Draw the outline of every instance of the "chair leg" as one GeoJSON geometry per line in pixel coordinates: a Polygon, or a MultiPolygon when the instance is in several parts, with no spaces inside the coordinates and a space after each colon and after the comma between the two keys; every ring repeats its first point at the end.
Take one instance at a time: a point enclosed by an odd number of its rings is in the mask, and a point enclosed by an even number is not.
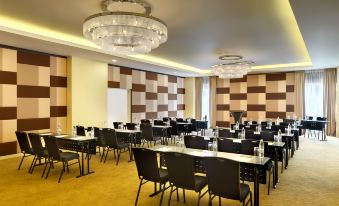
{"type": "Polygon", "coordinates": [[[63,173],[65,170],[65,162],[62,162],[63,166],[60,177],[59,178],[58,182],[59,184],[63,175],[63,173]]]}
{"type": "Polygon", "coordinates": [[[107,157],[109,150],[108,148],[105,156],[104,163],[106,162],[107,157]]]}
{"type": "MultiPolygon", "coordinates": [[[[159,206],[161,206],[163,198],[164,193],[166,189],[166,181],[163,186],[161,197],[160,201],[159,206]]],[[[161,182],[160,184],[160,191],[161,189],[161,182]]]]}
{"type": "Polygon", "coordinates": [[[176,187],[177,199],[178,202],[179,200],[179,189],[180,188],[176,187]]]}
{"type": "Polygon", "coordinates": [[[271,169],[269,172],[268,188],[268,196],[270,192],[270,188],[271,176],[271,169]]]}
{"type": "Polygon", "coordinates": [[[117,151],[118,154],[116,155],[118,155],[116,165],[118,165],[120,157],[121,151],[120,149],[118,150],[117,151]]]}
{"type": "Polygon", "coordinates": [[[33,174],[34,169],[36,165],[36,163],[38,159],[38,158],[37,156],[33,162],[32,168],[31,169],[30,174],[33,174]]]}
{"type": "Polygon", "coordinates": [[[198,195],[197,206],[199,206],[200,200],[201,191],[199,191],[198,195]]]}
{"type": "Polygon", "coordinates": [[[21,166],[23,162],[23,161],[26,156],[26,154],[25,152],[21,160],[19,165],[18,169],[19,171],[21,166]]]}
{"type": "Polygon", "coordinates": [[[47,179],[51,168],[53,164],[53,160],[51,160],[51,162],[49,164],[49,168],[46,175],[45,179],[47,179]]]}
{"type": "Polygon", "coordinates": [[[32,161],[28,172],[30,173],[34,164],[36,158],[37,158],[35,154],[32,161]]]}
{"type": "Polygon", "coordinates": [[[210,191],[208,191],[209,198],[208,203],[209,206],[212,206],[212,200],[210,191]]]}
{"type": "Polygon", "coordinates": [[[42,179],[44,175],[48,164],[49,164],[49,160],[47,161],[45,156],[45,166],[41,177],[42,179]]]}
{"type": "Polygon", "coordinates": [[[186,203],[185,198],[185,189],[183,189],[183,195],[184,203],[186,203]]]}
{"type": "MultiPolygon", "coordinates": [[[[68,162],[66,162],[67,170],[68,174],[69,172],[69,166],[68,162]]],[[[89,159],[89,156],[88,157],[89,159]]]]}
{"type": "Polygon", "coordinates": [[[221,206],[221,197],[219,196],[218,200],[219,198],[219,206],[221,206]]]}
{"type": "Polygon", "coordinates": [[[103,158],[105,155],[105,153],[106,149],[104,147],[103,150],[101,157],[100,162],[102,162],[103,158]]]}
{"type": "Polygon", "coordinates": [[[140,182],[137,194],[136,201],[135,202],[135,206],[137,206],[138,199],[140,192],[142,184],[143,179],[141,179],[140,182]]]}
{"type": "Polygon", "coordinates": [[[171,185],[171,188],[169,196],[168,205],[169,206],[170,206],[171,198],[173,191],[173,185],[171,185]]]}

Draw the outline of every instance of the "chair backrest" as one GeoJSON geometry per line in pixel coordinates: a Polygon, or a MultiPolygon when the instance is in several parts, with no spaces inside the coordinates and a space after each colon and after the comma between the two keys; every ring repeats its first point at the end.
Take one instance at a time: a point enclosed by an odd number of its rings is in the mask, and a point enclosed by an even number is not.
{"type": "Polygon", "coordinates": [[[266,127],[267,126],[267,122],[266,121],[262,121],[261,123],[262,127],[266,127]]]}
{"type": "Polygon", "coordinates": [[[178,126],[176,121],[170,120],[170,123],[172,135],[178,135],[178,126]]]}
{"type": "Polygon", "coordinates": [[[132,148],[137,168],[139,178],[142,178],[149,181],[157,182],[160,178],[156,153],[154,151],[144,148],[132,148]]]}
{"type": "Polygon", "coordinates": [[[271,130],[273,131],[277,131],[281,130],[282,133],[285,133],[285,126],[281,125],[272,125],[271,130]]]}
{"type": "Polygon", "coordinates": [[[176,186],[180,188],[189,189],[193,190],[195,186],[194,175],[194,157],[189,155],[180,153],[172,152],[167,152],[169,153],[165,153],[165,159],[169,177],[170,182],[174,184],[176,186]]]}
{"type": "Polygon", "coordinates": [[[204,137],[192,135],[188,135],[184,136],[184,142],[186,147],[189,148],[198,149],[207,150],[208,144],[208,142],[204,140],[204,137]]]}
{"type": "Polygon", "coordinates": [[[152,141],[154,138],[153,134],[153,130],[152,125],[148,124],[146,124],[142,123],[140,127],[141,133],[142,131],[141,136],[142,138],[148,140],[152,141]]]}
{"type": "Polygon", "coordinates": [[[19,144],[21,151],[21,152],[25,153],[32,154],[32,152],[28,138],[26,133],[21,131],[17,131],[15,132],[16,134],[17,140],[19,144]]]}
{"type": "Polygon", "coordinates": [[[104,136],[103,138],[102,130],[98,129],[100,128],[94,127],[94,136],[97,137],[97,146],[101,146],[102,147],[106,146],[104,136]]]}
{"type": "Polygon", "coordinates": [[[274,141],[274,133],[271,131],[261,131],[260,136],[261,139],[263,139],[263,141],[274,141]]]}
{"type": "Polygon", "coordinates": [[[102,130],[102,134],[106,145],[110,147],[113,147],[114,148],[118,146],[117,136],[115,130],[110,128],[103,128],[102,130]]]}
{"type": "Polygon", "coordinates": [[[76,132],[78,136],[85,136],[85,128],[82,126],[76,126],[76,132]]]}
{"type": "Polygon", "coordinates": [[[60,161],[61,160],[58,146],[56,138],[52,136],[45,136],[43,137],[44,139],[45,144],[48,154],[49,158],[53,158],[51,159],[56,160],[60,161]]]}
{"type": "Polygon", "coordinates": [[[127,130],[135,130],[136,124],[134,123],[126,123],[126,126],[127,130]]]}
{"type": "Polygon", "coordinates": [[[245,130],[245,139],[253,139],[251,140],[255,139],[254,131],[252,130],[245,130]]]}
{"type": "Polygon", "coordinates": [[[44,149],[41,142],[41,138],[39,134],[31,133],[28,134],[35,156],[36,154],[39,157],[43,157],[45,156],[44,151],[44,149]]]}
{"type": "Polygon", "coordinates": [[[169,117],[163,117],[163,121],[166,122],[170,121],[172,119],[169,117]]]}
{"type": "Polygon", "coordinates": [[[312,116],[308,116],[307,119],[308,120],[313,120],[313,117],[312,116]]]}
{"type": "Polygon", "coordinates": [[[154,125],[162,125],[160,126],[165,125],[164,121],[160,120],[154,120],[154,125]]]}
{"type": "Polygon", "coordinates": [[[256,124],[252,124],[252,126],[251,124],[249,129],[255,131],[258,125],[256,124]]]}
{"type": "Polygon", "coordinates": [[[184,122],[183,118],[177,118],[176,121],[179,122],[184,122]]]}
{"type": "Polygon", "coordinates": [[[259,123],[256,121],[252,121],[252,125],[253,124],[255,125],[259,123]]]}
{"type": "Polygon", "coordinates": [[[113,122],[114,129],[119,129],[119,125],[123,124],[121,123],[123,122],[113,122]]]}
{"type": "Polygon", "coordinates": [[[218,134],[219,132],[219,137],[223,137],[230,138],[231,136],[230,130],[228,129],[219,129],[218,134]]]}
{"type": "Polygon", "coordinates": [[[150,124],[150,120],[146,119],[141,119],[141,123],[144,124],[150,124]]]}
{"type": "Polygon", "coordinates": [[[218,151],[223,152],[234,153],[236,152],[235,143],[234,145],[233,140],[229,139],[218,138],[218,151]]]}
{"type": "Polygon", "coordinates": [[[259,141],[247,140],[242,140],[240,148],[240,153],[243,154],[250,155],[254,155],[254,147],[258,147],[259,145],[259,141]]]}
{"type": "Polygon", "coordinates": [[[239,200],[240,198],[240,166],[238,162],[231,160],[214,157],[208,157],[204,159],[204,164],[206,171],[207,180],[208,184],[208,188],[211,193],[216,195],[222,197],[230,199],[239,200]]]}

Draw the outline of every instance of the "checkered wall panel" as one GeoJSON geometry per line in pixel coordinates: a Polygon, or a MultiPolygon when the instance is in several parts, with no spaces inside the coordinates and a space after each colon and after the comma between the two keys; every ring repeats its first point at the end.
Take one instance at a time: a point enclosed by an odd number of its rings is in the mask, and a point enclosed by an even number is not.
{"type": "Polygon", "coordinates": [[[144,71],[136,70],[128,68],[113,66],[108,66],[108,88],[114,88],[131,89],[132,91],[131,109],[132,121],[137,121],[144,118],[153,119],[164,117],[183,117],[183,112],[185,108],[184,101],[184,96],[185,92],[184,87],[184,78],[144,71]]]}
{"type": "Polygon", "coordinates": [[[249,119],[258,120],[274,119],[278,117],[283,118],[289,116],[293,116],[294,112],[295,99],[294,96],[294,72],[290,72],[288,73],[280,73],[264,74],[248,75],[240,79],[217,79],[217,100],[216,98],[217,106],[217,113],[216,122],[218,126],[228,127],[233,121],[233,117],[231,117],[229,111],[236,110],[242,110],[247,111],[244,116],[243,120],[249,119]]]}
{"type": "Polygon", "coordinates": [[[66,100],[67,77],[66,76],[66,59],[62,57],[58,57],[30,51],[0,48],[0,139],[0,143],[11,142],[16,142],[15,130],[28,131],[42,131],[47,130],[55,131],[57,123],[61,125],[63,130],[66,130],[67,105],[66,100]]]}

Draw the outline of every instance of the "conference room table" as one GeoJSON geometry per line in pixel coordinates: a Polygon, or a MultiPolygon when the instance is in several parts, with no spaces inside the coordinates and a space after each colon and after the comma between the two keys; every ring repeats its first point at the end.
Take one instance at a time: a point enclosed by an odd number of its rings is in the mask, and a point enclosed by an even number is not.
{"type": "Polygon", "coordinates": [[[255,175],[254,176],[254,206],[259,206],[259,171],[260,167],[264,167],[270,160],[271,159],[266,157],[262,158],[257,157],[259,156],[246,155],[234,153],[230,153],[211,151],[206,150],[194,149],[182,147],[163,145],[158,145],[156,146],[148,148],[153,151],[158,153],[175,152],[191,155],[195,157],[203,158],[206,157],[215,157],[232,160],[240,163],[241,164],[248,164],[253,166],[255,175]]]}
{"type": "Polygon", "coordinates": [[[79,136],[77,135],[75,136],[67,134],[47,133],[41,133],[39,134],[41,137],[46,136],[51,136],[56,138],[59,148],[72,151],[79,152],[81,153],[81,175],[77,176],[78,177],[85,176],[94,173],[94,171],[91,171],[90,166],[90,156],[96,154],[96,143],[97,137],[79,136]],[[87,154],[87,171],[85,174],[85,154],[87,154]]]}
{"type": "Polygon", "coordinates": [[[129,144],[130,150],[130,160],[128,161],[133,161],[132,148],[133,142],[135,145],[138,137],[139,135],[141,139],[141,130],[135,130],[119,129],[115,129],[116,134],[117,132],[117,137],[120,137],[120,140],[129,144]]]}

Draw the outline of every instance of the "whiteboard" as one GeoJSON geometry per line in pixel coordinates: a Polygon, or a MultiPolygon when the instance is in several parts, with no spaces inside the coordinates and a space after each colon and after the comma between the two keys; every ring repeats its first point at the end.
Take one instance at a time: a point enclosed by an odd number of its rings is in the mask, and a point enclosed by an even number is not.
{"type": "Polygon", "coordinates": [[[107,99],[108,99],[107,106],[107,113],[108,111],[107,120],[107,127],[113,127],[113,122],[123,122],[125,123],[130,121],[130,113],[129,115],[130,102],[129,91],[125,89],[108,88],[108,92],[107,99]]]}

